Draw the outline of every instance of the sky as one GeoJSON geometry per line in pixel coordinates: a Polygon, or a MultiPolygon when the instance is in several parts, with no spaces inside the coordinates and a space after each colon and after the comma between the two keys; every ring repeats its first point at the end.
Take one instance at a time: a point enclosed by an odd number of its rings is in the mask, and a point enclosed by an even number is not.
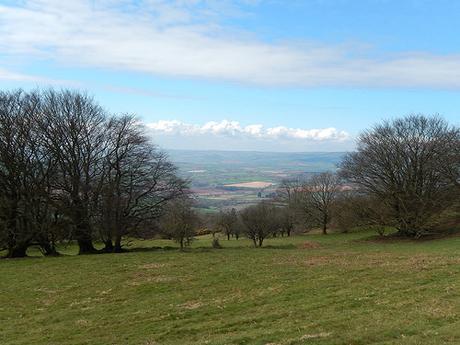
{"type": "Polygon", "coordinates": [[[181,0],[0,0],[0,89],[33,89],[39,87],[70,88],[86,91],[111,113],[135,113],[145,125],[157,144],[166,149],[285,151],[353,151],[359,133],[384,120],[415,113],[438,114],[456,126],[460,121],[460,1],[436,0],[181,0]]]}

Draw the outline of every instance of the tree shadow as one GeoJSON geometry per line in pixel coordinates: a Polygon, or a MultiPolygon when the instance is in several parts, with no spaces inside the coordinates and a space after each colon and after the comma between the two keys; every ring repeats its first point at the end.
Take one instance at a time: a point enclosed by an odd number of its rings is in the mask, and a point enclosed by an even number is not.
{"type": "Polygon", "coordinates": [[[376,235],[370,236],[362,239],[356,240],[356,242],[385,243],[420,243],[439,240],[456,237],[460,237],[460,228],[455,228],[442,231],[438,231],[428,232],[422,233],[417,236],[412,236],[402,235],[398,233],[394,233],[382,236],[376,235]]]}

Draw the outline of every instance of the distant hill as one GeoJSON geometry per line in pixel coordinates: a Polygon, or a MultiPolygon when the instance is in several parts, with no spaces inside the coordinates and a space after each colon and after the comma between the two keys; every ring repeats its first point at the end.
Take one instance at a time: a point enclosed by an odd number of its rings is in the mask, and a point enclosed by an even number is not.
{"type": "Polygon", "coordinates": [[[227,167],[232,169],[239,168],[250,168],[269,169],[289,171],[319,172],[329,170],[335,170],[337,165],[344,156],[345,152],[316,152],[296,153],[239,151],[206,151],[184,150],[166,150],[172,161],[182,167],[197,168],[193,170],[200,170],[200,167],[211,166],[227,167]]]}
{"type": "Polygon", "coordinates": [[[233,207],[239,209],[255,203],[265,197],[269,197],[274,194],[279,183],[284,179],[301,176],[305,178],[316,173],[336,169],[338,164],[344,156],[345,152],[327,152],[289,153],[267,152],[229,151],[168,150],[169,157],[178,167],[181,176],[191,181],[191,187],[198,199],[198,208],[204,212],[214,212],[220,209],[233,207]]]}
{"type": "Polygon", "coordinates": [[[168,150],[169,157],[179,168],[179,174],[191,181],[191,187],[198,199],[197,207],[204,212],[214,212],[220,209],[233,207],[239,209],[255,203],[266,197],[274,194],[279,183],[284,179],[300,176],[304,178],[318,172],[336,169],[338,164],[346,153],[342,152],[319,152],[297,153],[263,152],[233,151],[203,151],[181,150],[168,150]]]}

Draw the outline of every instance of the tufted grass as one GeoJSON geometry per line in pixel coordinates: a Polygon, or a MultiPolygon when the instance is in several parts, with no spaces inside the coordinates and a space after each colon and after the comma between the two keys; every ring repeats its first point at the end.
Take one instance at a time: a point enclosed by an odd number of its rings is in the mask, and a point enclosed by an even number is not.
{"type": "MultiPolygon", "coordinates": [[[[248,240],[221,240],[224,249],[211,249],[211,239],[206,236],[197,239],[190,250],[181,253],[171,241],[150,241],[134,243],[131,253],[84,256],[74,256],[74,247],[64,248],[65,256],[54,258],[34,257],[16,260],[0,260],[0,344],[13,345],[111,344],[115,345],[192,344],[258,344],[262,345],[331,344],[460,344],[460,237],[421,242],[407,241],[378,242],[366,240],[372,233],[362,233],[321,235],[311,234],[267,240],[265,249],[251,248],[248,240]],[[169,248],[148,250],[152,246],[169,248]]],[[[29,255],[39,255],[33,249],[29,255]]]]}

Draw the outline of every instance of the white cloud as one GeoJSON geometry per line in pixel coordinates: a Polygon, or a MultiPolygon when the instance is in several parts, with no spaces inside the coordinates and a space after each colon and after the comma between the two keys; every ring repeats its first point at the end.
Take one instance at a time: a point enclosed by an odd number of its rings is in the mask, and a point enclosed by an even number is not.
{"type": "Polygon", "coordinates": [[[348,45],[326,45],[307,43],[267,43],[242,32],[232,31],[219,25],[222,16],[239,14],[238,3],[250,3],[254,1],[154,0],[105,0],[99,1],[25,0],[13,5],[0,5],[0,51],[9,57],[36,58],[58,61],[65,64],[118,69],[174,77],[201,78],[267,85],[292,85],[308,87],[324,86],[460,88],[460,54],[440,55],[412,52],[397,55],[374,57],[360,47],[348,45]]]}
{"type": "Polygon", "coordinates": [[[211,121],[202,125],[190,124],[175,120],[162,120],[155,122],[146,124],[147,127],[152,130],[155,135],[190,136],[196,137],[203,136],[209,136],[228,137],[238,139],[251,139],[271,141],[279,140],[304,142],[307,141],[323,141],[342,142],[351,138],[347,132],[338,130],[335,128],[313,129],[290,128],[282,126],[267,128],[260,124],[256,124],[244,126],[236,121],[223,120],[219,122],[211,121]]]}
{"type": "Polygon", "coordinates": [[[37,82],[50,81],[47,79],[42,77],[31,75],[24,74],[11,71],[1,68],[0,69],[0,80],[18,81],[37,82]]]}
{"type": "Polygon", "coordinates": [[[0,81],[10,81],[14,82],[38,84],[42,84],[50,86],[69,86],[79,88],[83,85],[79,82],[71,80],[65,80],[53,79],[38,75],[32,74],[27,74],[14,71],[3,68],[0,67],[0,81]]]}

